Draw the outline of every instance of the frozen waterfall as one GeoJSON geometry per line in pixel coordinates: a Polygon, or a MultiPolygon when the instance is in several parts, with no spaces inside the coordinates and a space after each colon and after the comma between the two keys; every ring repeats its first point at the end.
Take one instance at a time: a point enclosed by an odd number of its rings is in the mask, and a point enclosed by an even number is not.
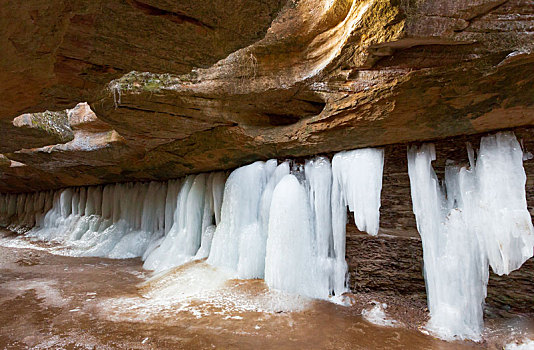
{"type": "Polygon", "coordinates": [[[344,152],[341,160],[331,166],[328,158],[320,157],[307,161],[304,167],[294,167],[291,171],[288,161],[277,165],[277,161],[259,162],[237,169],[230,175],[225,189],[220,222],[215,231],[208,263],[225,268],[240,278],[263,278],[270,287],[313,297],[325,299],[332,295],[339,296],[347,291],[347,265],[345,259],[346,198],[351,198],[350,203],[355,205],[351,208],[362,222],[372,223],[374,230],[378,231],[378,224],[383,157],[383,150],[366,149],[344,152]],[[334,173],[343,178],[343,186],[334,184],[334,173]],[[366,186],[356,187],[354,181],[366,180],[366,186]],[[369,210],[365,204],[365,200],[373,207],[369,210]],[[375,175],[379,179],[369,179],[375,175]],[[350,173],[342,175],[346,170],[350,173]]]}
{"type": "Polygon", "coordinates": [[[413,146],[408,151],[408,163],[414,213],[423,244],[424,266],[429,308],[431,317],[427,328],[444,339],[465,338],[479,340],[483,326],[483,308],[490,265],[496,274],[506,274],[518,268],[529,258],[533,256],[534,230],[527,207],[525,189],[526,177],[523,167],[523,152],[513,133],[506,132],[482,138],[478,155],[475,160],[474,151],[468,146],[470,167],[447,164],[445,171],[445,181],[441,185],[430,163],[437,158],[433,144],[425,144],[420,147],[413,146]]]}
{"type": "Polygon", "coordinates": [[[265,246],[267,238],[262,221],[264,217],[269,215],[265,211],[269,209],[262,205],[262,195],[268,196],[273,183],[283,175],[289,172],[289,166],[286,162],[277,166],[277,160],[271,160],[266,162],[257,162],[234,170],[229,177],[225,187],[221,212],[221,222],[217,226],[214,233],[211,250],[207,262],[213,265],[228,269],[240,278],[263,278],[264,274],[265,246]]]}
{"type": "Polygon", "coordinates": [[[237,278],[265,278],[267,284],[272,288],[311,297],[327,299],[331,296],[340,296],[347,291],[347,265],[345,259],[345,236],[347,208],[352,211],[359,229],[376,235],[378,228],[383,161],[383,149],[363,149],[338,153],[331,164],[327,157],[317,157],[299,165],[286,161],[280,163],[276,160],[260,161],[235,169],[228,178],[224,172],[204,173],[166,182],[128,183],[63,189],[56,191],[16,195],[0,195],[0,220],[17,224],[10,227],[22,231],[24,227],[33,227],[26,235],[32,239],[60,243],[70,248],[69,253],[73,255],[118,258],[142,257],[146,269],[160,272],[196,259],[207,259],[208,263],[224,270],[237,278]]]}
{"type": "MultiPolygon", "coordinates": [[[[185,263],[195,258],[201,247],[206,251],[211,245],[213,227],[220,215],[221,199],[225,177],[223,173],[212,173],[208,174],[190,175],[184,180],[172,205],[174,212],[171,227],[165,237],[161,238],[146,255],[144,266],[148,270],[162,271],[185,263]]],[[[205,252],[198,257],[204,258],[205,252]]]]}
{"type": "Polygon", "coordinates": [[[265,280],[268,285],[273,288],[311,297],[322,298],[328,297],[330,293],[328,277],[329,277],[329,266],[320,264],[314,233],[311,211],[307,201],[306,189],[297,179],[294,175],[286,175],[279,183],[273,192],[268,227],[268,235],[265,262],[265,280]]]}

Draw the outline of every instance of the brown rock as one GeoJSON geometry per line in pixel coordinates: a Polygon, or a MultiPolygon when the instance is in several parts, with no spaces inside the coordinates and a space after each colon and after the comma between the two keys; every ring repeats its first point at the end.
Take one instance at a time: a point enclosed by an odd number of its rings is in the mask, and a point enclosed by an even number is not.
{"type": "MultiPolygon", "coordinates": [[[[48,107],[63,108],[87,100],[97,114],[80,107],[69,113],[73,139],[48,142],[47,133],[19,139],[10,128],[1,129],[0,144],[11,159],[48,172],[55,187],[138,180],[166,179],[204,171],[230,169],[260,159],[308,156],[348,149],[444,138],[534,125],[534,26],[532,1],[519,0],[436,1],[331,1],[315,0],[258,2],[250,0],[237,4],[217,1],[208,8],[202,2],[128,1],[115,4],[50,2],[35,9],[8,4],[0,15],[7,18],[8,29],[1,37],[7,47],[4,72],[15,77],[10,91],[26,91],[17,100],[4,93],[1,106],[10,106],[1,115],[12,116],[24,110],[48,107]],[[91,149],[82,149],[89,134],[91,149]]],[[[14,176],[0,186],[0,191],[17,191],[24,187],[14,176]]]]}

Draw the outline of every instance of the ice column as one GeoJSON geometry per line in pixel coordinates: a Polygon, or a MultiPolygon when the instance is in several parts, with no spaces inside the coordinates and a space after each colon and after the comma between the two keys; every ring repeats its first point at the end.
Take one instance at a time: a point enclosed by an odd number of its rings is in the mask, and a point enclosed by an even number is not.
{"type": "MultiPolygon", "coordinates": [[[[275,178],[287,170],[288,166],[277,166],[277,160],[272,160],[265,162],[258,162],[233,170],[226,183],[224,193],[224,199],[221,210],[221,219],[215,230],[210,254],[207,261],[213,265],[222,267],[234,272],[241,278],[264,278],[264,267],[266,235],[262,225],[262,218],[265,214],[262,205],[262,196],[273,174],[277,174],[275,178]]],[[[273,188],[275,184],[271,184],[268,188],[273,188]]]]}
{"type": "Polygon", "coordinates": [[[282,290],[288,292],[316,298],[324,298],[328,296],[328,281],[318,277],[318,272],[317,256],[314,251],[313,228],[312,217],[308,202],[308,197],[305,189],[294,175],[286,175],[275,188],[272,198],[269,220],[265,267],[265,280],[269,287],[282,290]]]}
{"type": "MultiPolygon", "coordinates": [[[[332,170],[330,162],[327,157],[318,157],[306,162],[304,169],[307,187],[310,212],[310,219],[312,235],[313,251],[313,257],[317,266],[316,276],[315,277],[318,281],[317,287],[320,287],[319,293],[323,299],[333,293],[339,295],[346,291],[344,283],[341,288],[334,290],[334,267],[336,264],[336,253],[340,254],[340,260],[345,261],[344,237],[345,227],[343,227],[343,242],[338,242],[336,246],[339,250],[334,250],[334,240],[332,226],[332,209],[331,205],[332,183],[332,170]],[[341,244],[344,249],[339,249],[341,244]]],[[[346,269],[346,264],[339,264],[343,270],[338,273],[343,276],[343,282],[345,281],[346,269]]]]}
{"type": "Polygon", "coordinates": [[[470,168],[448,164],[445,170],[445,184],[441,186],[430,162],[436,159],[434,145],[428,144],[419,147],[411,147],[408,151],[408,161],[413,207],[423,245],[425,278],[427,287],[428,302],[431,318],[427,327],[437,335],[445,339],[464,338],[479,340],[483,325],[483,307],[489,271],[488,263],[497,274],[509,273],[533,255],[534,231],[526,204],[525,187],[526,178],[522,163],[522,152],[519,144],[512,133],[499,133],[482,138],[480,150],[476,161],[473,150],[469,149],[470,168]]]}
{"type": "Polygon", "coordinates": [[[368,148],[349,151],[339,152],[333,157],[332,164],[333,181],[331,198],[333,238],[335,260],[333,281],[335,294],[339,295],[346,291],[347,269],[345,258],[345,250],[347,215],[347,208],[354,213],[355,223],[359,230],[367,232],[372,235],[377,235],[379,226],[380,202],[384,157],[384,150],[368,148]]]}
{"type": "MultiPolygon", "coordinates": [[[[435,151],[433,145],[427,143],[418,150],[414,147],[409,150],[408,160],[414,212],[416,216],[418,229],[422,237],[425,278],[427,287],[428,302],[431,318],[427,328],[444,339],[453,339],[455,335],[461,338],[479,339],[482,323],[482,304],[485,296],[488,273],[488,269],[480,251],[477,236],[465,224],[465,213],[457,208],[447,210],[447,200],[430,162],[435,159],[435,151]]],[[[448,183],[460,186],[459,171],[451,167],[447,173],[448,183]]],[[[450,196],[451,201],[458,197],[459,186],[457,192],[450,196]]],[[[462,186],[470,186],[467,182],[462,186]]]]}

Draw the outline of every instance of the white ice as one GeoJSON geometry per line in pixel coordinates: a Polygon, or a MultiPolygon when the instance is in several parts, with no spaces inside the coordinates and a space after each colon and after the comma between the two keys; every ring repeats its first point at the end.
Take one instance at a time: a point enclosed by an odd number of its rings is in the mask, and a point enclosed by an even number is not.
{"type": "Polygon", "coordinates": [[[530,350],[534,349],[534,340],[532,340],[526,339],[519,343],[515,342],[507,344],[504,348],[504,350],[530,350]]]}
{"type": "Polygon", "coordinates": [[[224,181],[224,173],[189,175],[182,184],[175,200],[171,205],[174,210],[173,223],[166,236],[155,245],[146,256],[144,267],[149,270],[162,271],[185,263],[194,259],[201,259],[207,257],[211,247],[214,225],[220,212],[220,206],[224,181]]]}
{"type": "Polygon", "coordinates": [[[533,255],[534,231],[526,204],[525,185],[526,178],[522,163],[523,155],[519,144],[512,133],[499,133],[482,138],[480,150],[475,160],[474,151],[469,147],[468,152],[471,168],[459,166],[449,163],[446,168],[444,184],[440,184],[431,163],[436,158],[434,146],[430,144],[410,148],[408,152],[408,164],[411,187],[413,207],[423,245],[424,267],[429,309],[431,318],[426,328],[443,339],[465,339],[480,340],[483,327],[483,309],[490,264],[496,273],[503,274],[519,268],[524,261],[533,255]]]}
{"type": "Polygon", "coordinates": [[[335,155],[332,161],[333,183],[333,191],[340,191],[339,200],[353,212],[356,225],[360,231],[364,231],[372,235],[377,235],[379,227],[380,197],[382,185],[382,179],[384,159],[384,153],[383,149],[366,148],[356,150],[340,152],[335,155]]]}
{"type": "Polygon", "coordinates": [[[385,312],[386,307],[387,309],[387,304],[378,302],[376,301],[371,302],[374,304],[372,308],[362,310],[362,314],[363,318],[369,322],[380,326],[389,327],[393,327],[398,326],[398,321],[388,318],[385,312]]]}
{"type": "MultiPolygon", "coordinates": [[[[207,260],[209,264],[223,268],[233,272],[240,278],[263,278],[264,274],[265,244],[267,238],[262,221],[265,217],[264,209],[265,203],[262,204],[262,198],[266,189],[272,188],[280,174],[288,171],[288,166],[283,164],[277,167],[277,160],[271,160],[267,162],[257,162],[234,170],[229,177],[225,186],[221,214],[221,220],[217,226],[213,236],[211,251],[207,260]]],[[[269,196],[267,192],[264,196],[269,196]]],[[[264,200],[269,202],[269,198],[264,200]]]]}
{"type": "Polygon", "coordinates": [[[310,209],[308,204],[306,191],[294,175],[286,175],[275,188],[272,198],[268,229],[268,234],[265,264],[265,281],[269,287],[300,295],[317,298],[324,298],[328,296],[328,280],[319,279],[317,256],[314,252],[313,232],[310,209]]]}
{"type": "Polygon", "coordinates": [[[230,276],[244,279],[265,278],[271,287],[288,292],[337,301],[347,290],[347,265],[345,259],[345,234],[347,207],[354,212],[357,225],[372,234],[377,234],[383,161],[383,150],[366,149],[340,153],[335,156],[333,166],[327,157],[319,157],[306,161],[305,165],[274,160],[254,163],[234,170],[227,180],[225,172],[191,175],[183,179],[161,182],[129,183],[64,189],[56,191],[17,195],[0,195],[0,226],[15,223],[11,228],[35,227],[26,235],[32,239],[58,243],[70,248],[70,255],[121,258],[141,257],[144,261],[144,268],[159,273],[194,260],[207,259],[207,262],[230,276]]]}

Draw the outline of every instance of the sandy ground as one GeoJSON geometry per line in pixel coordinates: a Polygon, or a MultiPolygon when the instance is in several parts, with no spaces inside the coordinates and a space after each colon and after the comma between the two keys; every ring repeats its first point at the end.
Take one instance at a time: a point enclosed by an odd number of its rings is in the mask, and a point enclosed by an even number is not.
{"type": "Polygon", "coordinates": [[[98,258],[82,258],[58,255],[58,247],[31,244],[19,238],[3,233],[0,238],[0,349],[193,349],[469,349],[502,349],[503,345],[515,339],[532,338],[534,323],[530,317],[518,316],[512,319],[492,319],[487,321],[486,342],[479,344],[468,342],[443,342],[421,332],[427,316],[424,307],[404,298],[371,294],[354,296],[354,306],[347,307],[324,301],[316,301],[269,290],[261,280],[229,280],[223,271],[217,270],[203,262],[192,263],[155,278],[142,269],[140,260],[114,260],[98,258]],[[385,323],[394,324],[390,328],[376,325],[361,317],[362,310],[370,310],[375,300],[387,303],[385,323]]]}

